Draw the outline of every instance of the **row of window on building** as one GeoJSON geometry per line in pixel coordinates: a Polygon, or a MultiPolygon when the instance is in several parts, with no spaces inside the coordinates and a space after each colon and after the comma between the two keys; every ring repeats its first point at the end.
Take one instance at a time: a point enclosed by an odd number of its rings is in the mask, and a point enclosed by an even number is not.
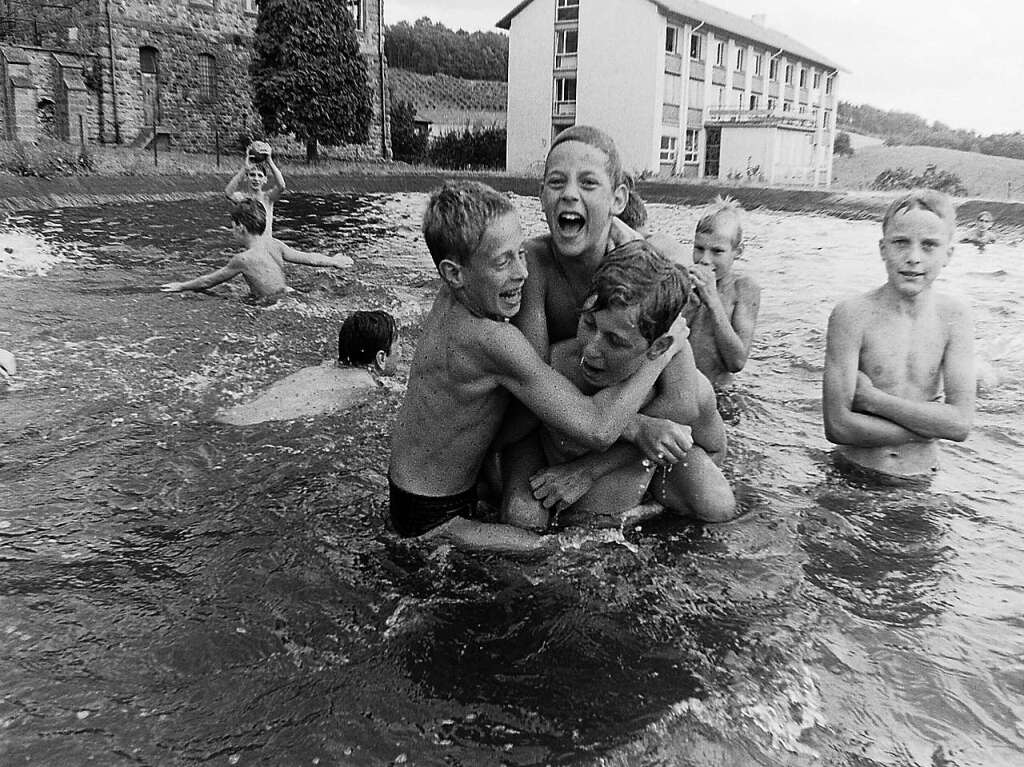
{"type": "MultiPolygon", "coordinates": [[[[213,100],[217,97],[218,76],[217,59],[213,54],[201,53],[198,57],[198,72],[199,76],[198,93],[201,100],[213,100]]],[[[141,46],[139,50],[140,73],[144,77],[159,78],[159,50],[152,46],[141,46]]]]}

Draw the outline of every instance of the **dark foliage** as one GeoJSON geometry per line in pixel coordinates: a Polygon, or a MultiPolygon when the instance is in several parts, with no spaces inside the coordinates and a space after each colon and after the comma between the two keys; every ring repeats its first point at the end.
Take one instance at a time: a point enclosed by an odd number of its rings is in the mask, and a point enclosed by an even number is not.
{"type": "Polygon", "coordinates": [[[390,119],[392,150],[395,160],[414,163],[424,162],[427,158],[427,145],[428,137],[425,131],[421,132],[416,129],[415,120],[416,110],[411,102],[398,99],[391,93],[390,104],[390,119]]]}
{"type": "Polygon", "coordinates": [[[956,196],[965,196],[967,191],[958,175],[952,172],[939,170],[934,164],[927,166],[922,174],[916,175],[910,170],[900,167],[893,169],[887,169],[878,175],[871,185],[872,190],[887,190],[925,188],[930,188],[956,196]]]}
{"type": "Polygon", "coordinates": [[[317,159],[319,144],[365,143],[368,139],[372,105],[366,62],[359,52],[353,21],[344,2],[337,0],[261,0],[255,35],[254,58],[251,68],[256,105],[269,135],[292,134],[306,143],[308,161],[317,159]]]}
{"type": "Polygon", "coordinates": [[[454,31],[423,16],[413,24],[404,21],[386,28],[385,51],[389,66],[431,75],[440,73],[467,79],[506,81],[508,64],[508,37],[496,32],[479,32],[454,31]]]}
{"type": "Polygon", "coordinates": [[[842,156],[854,156],[854,151],[851,145],[851,140],[848,133],[841,131],[837,133],[834,143],[834,154],[842,156]]]}
{"type": "Polygon", "coordinates": [[[506,149],[506,129],[498,127],[474,129],[467,128],[462,132],[453,132],[434,139],[429,145],[429,161],[436,166],[453,169],[504,169],[506,149]]]}

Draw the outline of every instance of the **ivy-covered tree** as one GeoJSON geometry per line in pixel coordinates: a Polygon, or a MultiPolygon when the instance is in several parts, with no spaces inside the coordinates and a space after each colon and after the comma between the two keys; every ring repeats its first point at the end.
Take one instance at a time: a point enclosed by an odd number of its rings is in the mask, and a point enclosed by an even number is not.
{"type": "Polygon", "coordinates": [[[260,0],[255,34],[254,57],[251,67],[256,107],[269,134],[293,134],[305,143],[307,162],[317,160],[319,144],[330,146],[346,143],[365,143],[368,139],[372,108],[372,100],[365,59],[360,54],[353,21],[344,0],[260,0]]]}

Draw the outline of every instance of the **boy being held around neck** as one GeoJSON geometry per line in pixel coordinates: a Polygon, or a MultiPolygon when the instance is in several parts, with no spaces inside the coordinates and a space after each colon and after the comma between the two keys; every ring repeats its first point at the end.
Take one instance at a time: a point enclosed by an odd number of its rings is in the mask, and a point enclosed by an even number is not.
{"type": "Polygon", "coordinates": [[[972,424],[975,398],[974,341],[973,325],[969,310],[960,300],[934,291],[933,284],[952,254],[955,211],[947,195],[928,189],[907,193],[891,203],[884,217],[879,247],[887,274],[887,283],[865,294],[841,301],[829,318],[823,386],[824,423],[827,439],[839,445],[836,457],[880,480],[927,478],[938,469],[938,439],[965,440],[972,424]]]}
{"type": "Polygon", "coordinates": [[[443,536],[462,546],[489,550],[536,551],[549,545],[543,536],[510,525],[485,523],[476,518],[476,488],[484,458],[498,434],[509,404],[515,397],[543,421],[592,449],[604,449],[617,439],[670,359],[685,345],[685,321],[677,317],[667,333],[653,342],[634,375],[619,385],[609,387],[589,398],[547,365],[509,319],[518,313],[527,273],[518,214],[507,197],[476,181],[449,183],[432,195],[424,217],[424,238],[444,283],[425,322],[411,368],[408,389],[394,429],[389,473],[391,521],[400,536],[443,536]]]}
{"type": "MultiPolygon", "coordinates": [[[[591,452],[548,425],[542,428],[541,440],[549,466],[531,477],[534,495],[548,510],[570,510],[598,517],[610,517],[619,525],[622,514],[639,505],[649,490],[654,499],[671,510],[712,522],[728,521],[737,513],[733,493],[719,466],[725,454],[726,435],[711,386],[689,358],[677,355],[684,362],[685,380],[668,416],[692,433],[692,446],[656,463],[646,459],[634,446],[622,441],[604,453],[591,452]]],[[[648,241],[640,240],[621,245],[607,254],[594,275],[590,296],[583,306],[576,338],[556,343],[551,349],[551,364],[587,395],[626,379],[642,361],[649,346],[685,306],[691,290],[685,270],[658,253],[648,241]]],[[[646,399],[654,399],[653,389],[646,399]]]]}

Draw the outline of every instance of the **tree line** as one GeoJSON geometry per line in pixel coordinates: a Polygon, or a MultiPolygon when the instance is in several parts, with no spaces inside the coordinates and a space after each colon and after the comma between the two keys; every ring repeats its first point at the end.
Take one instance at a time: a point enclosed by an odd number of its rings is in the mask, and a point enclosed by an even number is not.
{"type": "Polygon", "coordinates": [[[1020,159],[1024,159],[1024,133],[982,135],[972,130],[954,129],[939,121],[930,122],[915,114],[894,110],[884,110],[871,106],[840,102],[837,115],[837,126],[839,130],[884,138],[887,145],[920,145],[940,147],[1020,159]]]}
{"type": "Polygon", "coordinates": [[[471,33],[464,30],[455,31],[438,22],[423,17],[410,24],[404,21],[386,28],[385,51],[389,66],[428,75],[441,74],[467,79],[506,81],[508,65],[508,38],[501,33],[476,31],[471,33]]]}

